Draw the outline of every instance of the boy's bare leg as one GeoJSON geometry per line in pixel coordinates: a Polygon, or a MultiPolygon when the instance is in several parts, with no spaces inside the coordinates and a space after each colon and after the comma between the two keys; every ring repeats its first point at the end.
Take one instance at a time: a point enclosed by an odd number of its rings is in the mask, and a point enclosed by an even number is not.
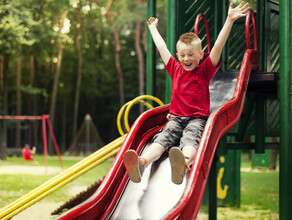
{"type": "Polygon", "coordinates": [[[184,157],[185,155],[186,164],[189,166],[193,163],[196,153],[197,150],[196,149],[194,146],[185,146],[182,150],[184,157]]]}
{"type": "Polygon", "coordinates": [[[124,164],[125,166],[130,179],[134,182],[140,182],[144,171],[147,165],[159,159],[165,150],[165,149],[162,145],[154,143],[155,144],[150,145],[144,152],[141,157],[133,150],[128,150],[124,155],[124,164]]]}
{"type": "Polygon", "coordinates": [[[142,152],[141,158],[145,159],[147,162],[147,164],[150,164],[159,159],[163,153],[164,153],[166,149],[160,144],[156,143],[152,143],[148,148],[147,147],[143,153],[142,152]]]}

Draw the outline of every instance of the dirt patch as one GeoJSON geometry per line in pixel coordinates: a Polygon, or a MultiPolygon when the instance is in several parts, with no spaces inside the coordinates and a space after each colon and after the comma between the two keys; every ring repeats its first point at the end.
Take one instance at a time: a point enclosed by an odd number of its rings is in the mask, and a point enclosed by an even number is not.
{"type": "Polygon", "coordinates": [[[252,220],[256,219],[267,220],[279,220],[279,215],[275,213],[273,213],[269,210],[261,210],[257,209],[253,206],[241,206],[241,210],[237,209],[225,207],[220,207],[218,208],[217,219],[220,220],[227,220],[231,219],[244,220],[252,220]],[[247,211],[242,211],[245,210],[247,211]]]}
{"type": "Polygon", "coordinates": [[[14,220],[22,220],[26,219],[35,220],[50,220],[55,218],[57,216],[52,216],[51,213],[53,211],[59,207],[63,203],[57,203],[45,201],[41,201],[37,203],[28,208],[11,219],[14,220]]]}
{"type": "Polygon", "coordinates": [[[55,167],[47,167],[47,168],[43,166],[25,166],[21,165],[23,166],[0,166],[0,175],[5,174],[22,174],[41,175],[45,175],[47,174],[52,175],[57,174],[63,171],[61,168],[55,167]]]}

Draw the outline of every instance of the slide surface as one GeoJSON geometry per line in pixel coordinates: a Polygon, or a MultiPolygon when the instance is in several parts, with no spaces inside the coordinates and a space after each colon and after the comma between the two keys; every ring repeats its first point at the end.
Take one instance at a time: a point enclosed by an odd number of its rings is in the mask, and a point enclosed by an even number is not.
{"type": "Polygon", "coordinates": [[[207,122],[203,133],[194,164],[181,185],[176,185],[171,182],[169,161],[166,155],[159,160],[147,168],[140,184],[130,182],[122,161],[123,155],[128,149],[133,149],[140,153],[147,147],[151,139],[166,122],[165,118],[168,113],[169,105],[161,106],[143,113],[134,123],[104,180],[98,190],[87,200],[78,206],[60,216],[58,219],[156,219],[195,219],[199,209],[211,166],[218,142],[222,136],[237,122],[240,117],[243,105],[249,78],[251,71],[258,69],[257,62],[258,51],[253,49],[247,49],[244,55],[239,72],[218,72],[213,79],[210,85],[211,105],[211,114],[207,122]]]}

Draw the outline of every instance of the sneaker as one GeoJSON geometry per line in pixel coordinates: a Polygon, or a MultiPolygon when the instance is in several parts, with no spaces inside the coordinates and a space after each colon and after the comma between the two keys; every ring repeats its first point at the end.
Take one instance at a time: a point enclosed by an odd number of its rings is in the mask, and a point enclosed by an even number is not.
{"type": "Polygon", "coordinates": [[[126,151],[123,158],[124,160],[124,164],[126,168],[128,174],[131,181],[138,183],[141,181],[141,178],[146,167],[147,163],[148,162],[144,159],[139,157],[135,150],[129,150],[127,151],[126,151]]]}
{"type": "Polygon", "coordinates": [[[186,165],[185,158],[182,152],[179,148],[175,147],[172,147],[169,152],[169,158],[171,166],[171,174],[172,182],[176,184],[181,184],[183,181],[184,173],[185,175],[186,165]]]}

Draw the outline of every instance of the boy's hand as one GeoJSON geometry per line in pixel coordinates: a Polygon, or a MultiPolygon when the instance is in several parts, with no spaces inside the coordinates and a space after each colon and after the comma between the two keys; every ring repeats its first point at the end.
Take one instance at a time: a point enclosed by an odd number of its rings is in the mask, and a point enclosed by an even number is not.
{"type": "Polygon", "coordinates": [[[230,4],[228,12],[228,17],[231,21],[235,22],[234,21],[241,17],[245,16],[248,10],[249,10],[248,3],[244,4],[244,2],[241,2],[240,5],[239,5],[235,8],[233,8],[233,3],[230,4]]]}
{"type": "Polygon", "coordinates": [[[158,19],[153,17],[150,17],[148,20],[147,25],[148,23],[149,29],[150,27],[150,26],[154,25],[156,28],[158,25],[158,19]]]}

